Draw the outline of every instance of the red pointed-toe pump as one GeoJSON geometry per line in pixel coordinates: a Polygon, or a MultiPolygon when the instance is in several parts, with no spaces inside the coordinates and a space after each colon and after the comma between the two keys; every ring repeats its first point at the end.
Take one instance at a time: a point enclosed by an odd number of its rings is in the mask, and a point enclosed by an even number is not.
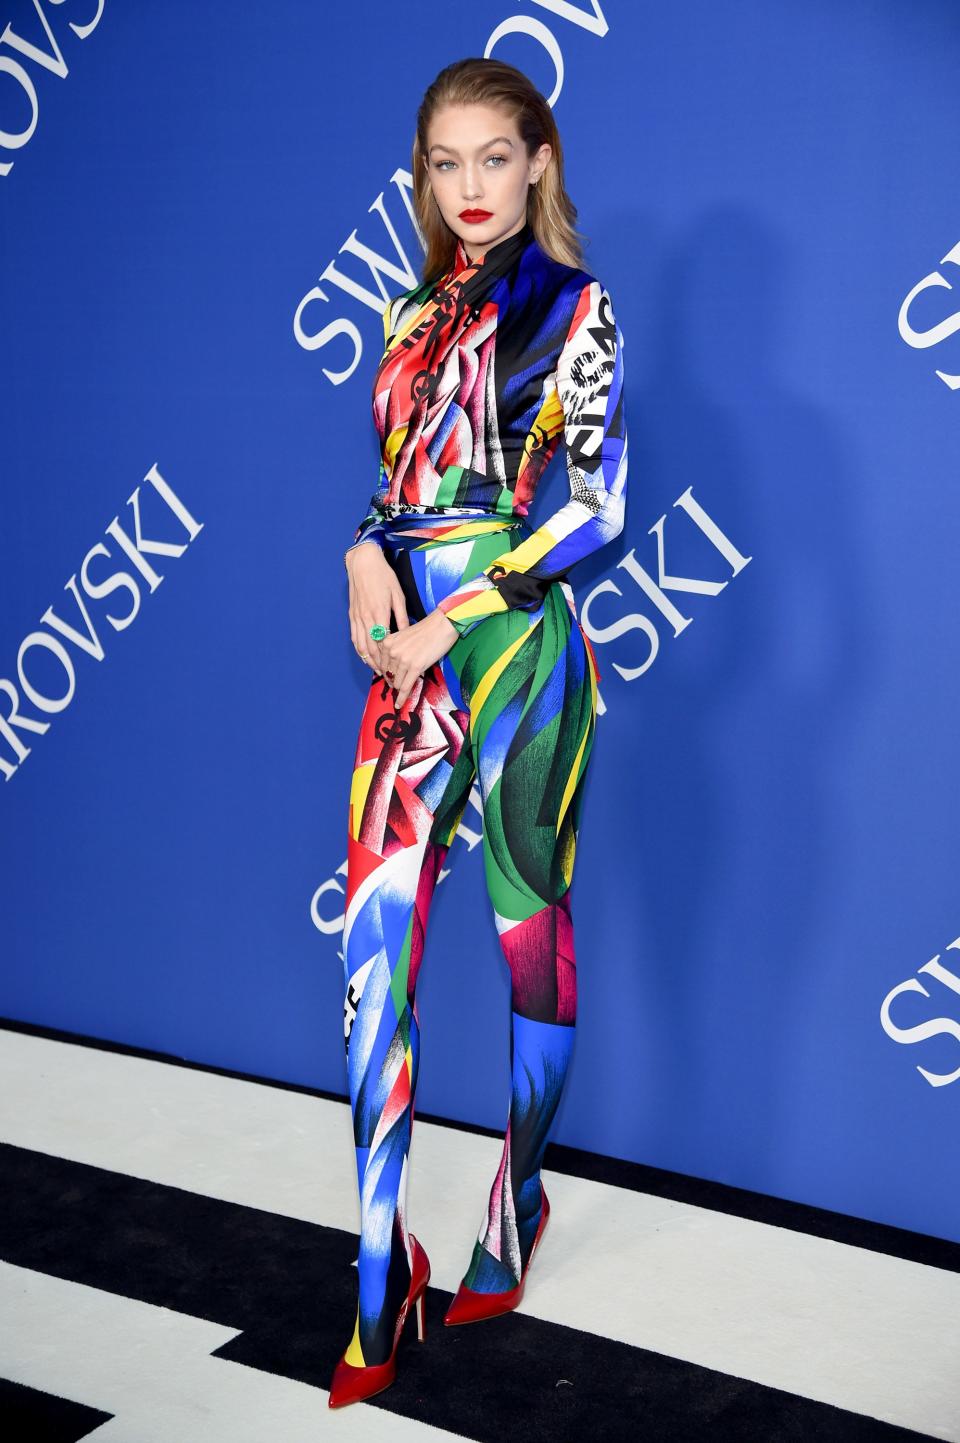
{"type": "Polygon", "coordinates": [[[541,1184],[542,1204],[542,1213],[530,1253],[518,1284],[510,1290],[495,1292],[476,1292],[461,1282],[454,1298],[444,1317],[444,1324],[451,1325],[477,1321],[514,1310],[521,1301],[529,1269],[546,1226],[550,1210],[547,1196],[541,1184]]]}
{"type": "Polygon", "coordinates": [[[387,1388],[395,1381],[397,1347],[410,1308],[416,1305],[418,1340],[423,1341],[425,1337],[425,1295],[430,1276],[430,1266],[427,1253],[411,1232],[410,1239],[413,1256],[410,1286],[397,1318],[392,1351],[389,1358],[379,1365],[357,1366],[347,1363],[345,1353],[337,1363],[332,1379],[328,1402],[330,1407],[337,1407],[362,1400],[387,1388]]]}

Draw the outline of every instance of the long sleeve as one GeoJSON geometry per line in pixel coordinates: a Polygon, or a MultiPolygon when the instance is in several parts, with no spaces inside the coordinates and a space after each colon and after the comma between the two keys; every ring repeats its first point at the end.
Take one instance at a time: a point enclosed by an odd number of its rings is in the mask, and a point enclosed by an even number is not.
{"type": "MultiPolygon", "coordinates": [[[[370,508],[367,514],[360,522],[355,531],[353,541],[347,551],[362,543],[376,543],[383,549],[384,543],[383,517],[373,504],[373,498],[371,498],[370,508]]],[[[395,297],[387,300],[382,316],[385,348],[390,337],[392,324],[391,312],[395,297]]],[[[385,477],[385,468],[381,455],[377,489],[374,496],[384,489],[385,477]]]]}
{"type": "Polygon", "coordinates": [[[563,578],[577,562],[615,537],[624,529],[627,467],[627,439],[624,412],[622,351],[609,292],[592,277],[583,287],[556,364],[557,397],[562,410],[570,499],[512,551],[508,550],[447,595],[438,605],[462,636],[491,615],[514,607],[535,610],[552,581],[563,578]]]}
{"type": "MultiPolygon", "coordinates": [[[[353,540],[347,548],[348,552],[358,545],[365,543],[377,543],[383,550],[384,544],[383,515],[372,506],[370,511],[360,522],[355,531],[353,540]]],[[[383,464],[381,460],[380,469],[380,482],[382,486],[384,472],[383,464]]]]}

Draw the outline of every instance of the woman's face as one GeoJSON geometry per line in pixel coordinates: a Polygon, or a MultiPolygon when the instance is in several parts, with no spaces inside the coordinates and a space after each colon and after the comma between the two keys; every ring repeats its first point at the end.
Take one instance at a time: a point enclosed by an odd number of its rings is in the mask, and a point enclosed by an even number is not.
{"type": "Polygon", "coordinates": [[[462,241],[467,255],[473,261],[489,247],[521,229],[526,221],[529,186],[541,176],[551,156],[551,147],[545,142],[531,159],[511,117],[500,109],[478,104],[439,108],[428,127],[425,163],[433,193],[444,220],[462,241]]]}

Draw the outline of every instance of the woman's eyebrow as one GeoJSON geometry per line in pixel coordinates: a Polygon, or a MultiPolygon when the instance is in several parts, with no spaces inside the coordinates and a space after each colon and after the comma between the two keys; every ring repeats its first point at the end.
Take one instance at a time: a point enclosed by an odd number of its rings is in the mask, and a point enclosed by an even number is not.
{"type": "MultiPolygon", "coordinates": [[[[508,137],[502,136],[497,136],[477,147],[478,151],[482,151],[491,145],[498,142],[502,142],[512,147],[512,142],[508,137]]],[[[435,143],[429,147],[431,153],[434,149],[443,149],[454,155],[460,154],[454,148],[443,145],[439,143],[435,143]]]]}

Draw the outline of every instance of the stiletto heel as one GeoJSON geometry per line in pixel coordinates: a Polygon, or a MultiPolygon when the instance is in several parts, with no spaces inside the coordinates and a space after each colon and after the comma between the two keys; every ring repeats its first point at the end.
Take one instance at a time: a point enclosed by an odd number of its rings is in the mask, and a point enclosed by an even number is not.
{"type": "Polygon", "coordinates": [[[478,1321],[514,1310],[522,1299],[528,1273],[548,1220],[550,1211],[548,1199],[541,1182],[542,1214],[526,1265],[522,1271],[520,1281],[513,1289],[497,1292],[476,1292],[461,1282],[454,1298],[444,1317],[444,1324],[449,1325],[478,1321]]]}
{"type": "Polygon", "coordinates": [[[397,1348],[411,1305],[416,1307],[418,1340],[423,1341],[425,1337],[425,1294],[431,1273],[428,1255],[411,1232],[410,1237],[413,1259],[409,1290],[397,1317],[391,1354],[383,1363],[366,1366],[357,1366],[347,1363],[345,1353],[335,1366],[328,1401],[329,1407],[338,1407],[364,1399],[388,1387],[395,1380],[397,1348]]]}

